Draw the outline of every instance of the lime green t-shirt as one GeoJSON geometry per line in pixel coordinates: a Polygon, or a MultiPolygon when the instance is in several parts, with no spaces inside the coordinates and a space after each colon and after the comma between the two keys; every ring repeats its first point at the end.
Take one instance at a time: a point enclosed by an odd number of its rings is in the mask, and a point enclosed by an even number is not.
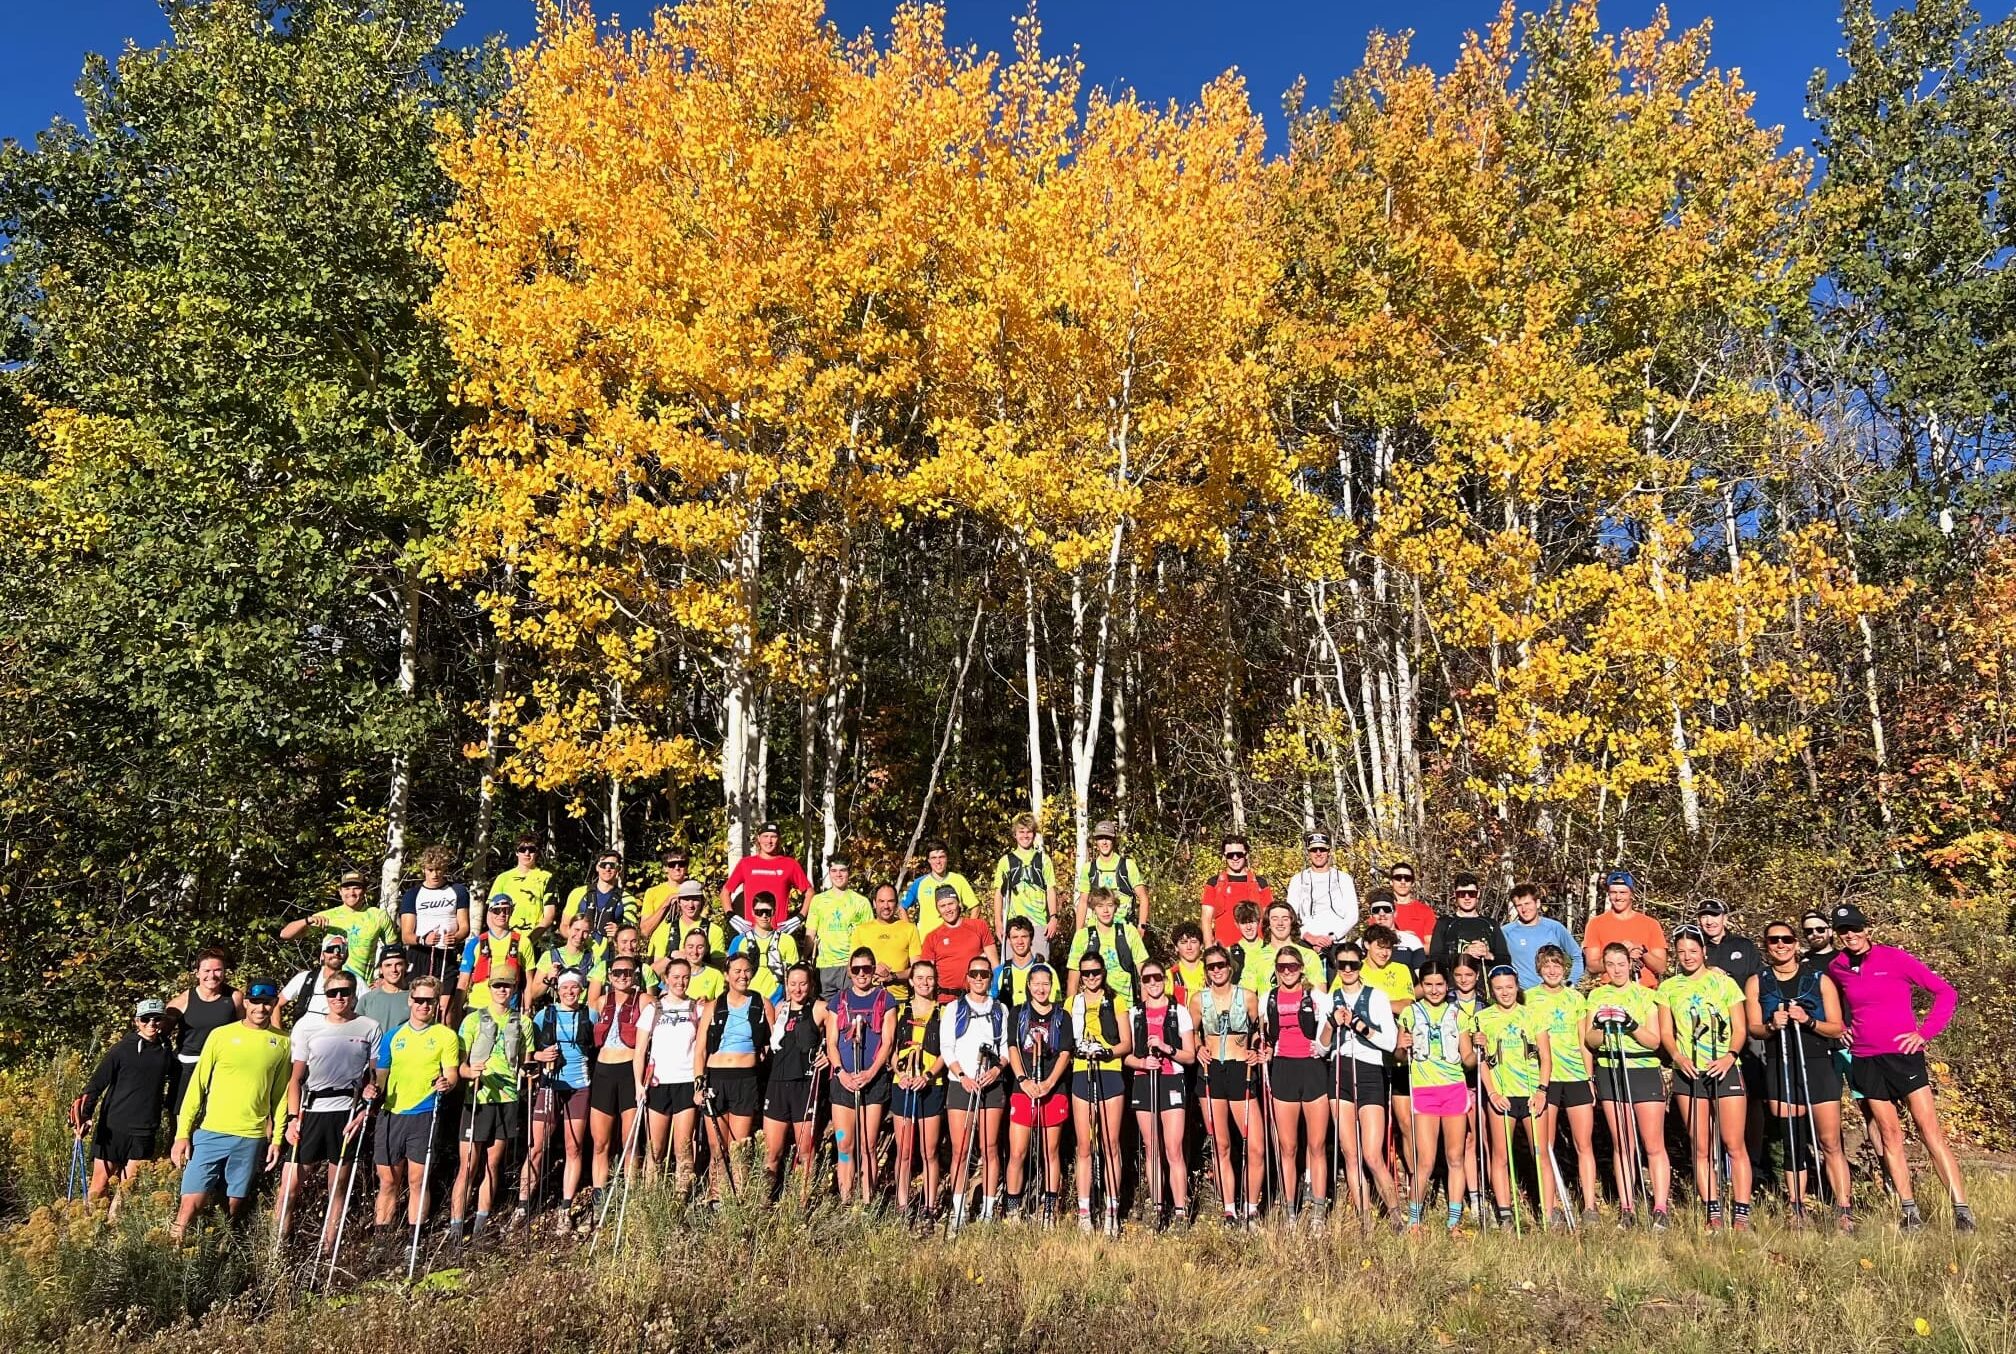
{"type": "MultiPolygon", "coordinates": [[[[1663,989],[1653,989],[1634,983],[1619,987],[1604,983],[1592,988],[1585,999],[1592,1018],[1605,1007],[1620,1008],[1626,1012],[1632,1025],[1648,1025],[1657,1032],[1659,1012],[1663,1004],[1663,989]]],[[[1620,1035],[1625,1051],[1624,1065],[1628,1068],[1658,1067],[1660,1061],[1657,1052],[1643,1049],[1633,1033],[1626,1031],[1620,1035]]],[[[1599,1048],[1596,1060],[1599,1067],[1614,1067],[1616,1059],[1599,1048]]]]}
{"type": "Polygon", "coordinates": [[[1384,992],[1397,1013],[1414,1000],[1415,982],[1412,972],[1406,965],[1395,960],[1382,966],[1375,966],[1367,959],[1361,972],[1364,982],[1384,992]]]}
{"type": "Polygon", "coordinates": [[[1743,994],[1732,979],[1720,970],[1705,966],[1693,975],[1667,974],[1658,991],[1673,1020],[1676,1045],[1699,1067],[1726,1055],[1741,1036],[1729,1018],[1730,1007],[1744,1002],[1743,994]]]}
{"type": "Polygon", "coordinates": [[[456,1032],[437,1022],[419,1030],[408,1022],[382,1037],[376,1065],[387,1073],[384,1109],[391,1114],[416,1114],[435,1108],[436,1094],[433,1084],[437,1077],[455,1072],[460,1063],[461,1044],[456,1032]]]}
{"type": "MultiPolygon", "coordinates": [[[[517,1059],[513,1062],[505,1024],[492,1012],[494,1026],[490,1051],[485,1064],[479,1069],[474,1094],[478,1104],[513,1103],[520,1099],[519,1071],[527,1062],[534,1047],[531,1020],[522,1014],[512,1017],[518,1027],[517,1059]]],[[[479,1041],[483,1011],[471,1011],[461,1022],[459,1033],[461,1046],[467,1056],[473,1057],[479,1041]]]]}
{"type": "Polygon", "coordinates": [[[1553,1058],[1552,1079],[1556,1082],[1581,1082],[1589,1079],[1587,1051],[1582,1042],[1581,1025],[1588,1006],[1584,995],[1567,985],[1555,990],[1542,985],[1527,990],[1524,995],[1525,1007],[1548,1036],[1553,1058]]]}
{"type": "Polygon", "coordinates": [[[1094,854],[1077,874],[1077,893],[1084,896],[1096,887],[1114,892],[1119,904],[1115,914],[1117,919],[1139,922],[1135,913],[1135,889],[1145,883],[1145,876],[1132,859],[1120,853],[1103,859],[1094,854]]]}
{"type": "Polygon", "coordinates": [[[1041,848],[1031,846],[1027,851],[1012,847],[998,860],[993,873],[991,887],[994,893],[1006,895],[1006,920],[1021,916],[1031,921],[1039,938],[1049,921],[1045,886],[1055,882],[1054,870],[1041,848]]]}
{"type": "Polygon", "coordinates": [[[725,974],[711,966],[703,965],[698,971],[690,975],[687,990],[688,997],[695,1000],[710,1001],[719,999],[726,991],[725,974]]]}
{"type": "Polygon", "coordinates": [[[176,1137],[188,1138],[198,1129],[237,1137],[260,1138],[279,1134],[292,1062],[290,1035],[277,1029],[255,1029],[241,1021],[213,1030],[205,1042],[177,1115],[176,1137]]]}
{"type": "Polygon", "coordinates": [[[705,917],[689,919],[679,915],[674,915],[661,924],[652,934],[646,945],[646,958],[653,963],[675,955],[683,955],[686,937],[696,930],[705,930],[709,955],[719,955],[725,952],[726,944],[722,925],[705,917]]]}
{"type": "Polygon", "coordinates": [[[315,913],[311,919],[317,926],[344,935],[348,948],[345,969],[367,984],[371,981],[380,942],[396,938],[395,925],[390,915],[374,904],[352,909],[339,904],[315,913]]]}
{"type": "Polygon", "coordinates": [[[1066,963],[1072,970],[1088,952],[1098,953],[1106,967],[1106,987],[1127,1004],[1137,999],[1133,976],[1149,956],[1139,932],[1134,926],[1118,920],[1114,921],[1110,927],[1102,927],[1095,918],[1088,918],[1087,925],[1075,934],[1068,952],[1066,963]],[[1124,945],[1127,963],[1121,962],[1124,945]]]}
{"type": "Polygon", "coordinates": [[[1497,1092],[1509,1098],[1532,1096],[1539,1086],[1540,1066],[1537,1049],[1540,1039],[1546,1036],[1545,1021],[1540,1012],[1525,1006],[1500,1007],[1494,1004],[1479,1010],[1475,1018],[1474,1036],[1481,1045],[1480,1051],[1497,1092]]]}
{"type": "Polygon", "coordinates": [[[1459,1084],[1466,1080],[1461,1054],[1460,1036],[1462,1025],[1461,1014],[1453,1003],[1432,1004],[1418,999],[1407,1006],[1399,1026],[1410,1033],[1413,1042],[1408,1052],[1411,1085],[1417,1088],[1459,1084]]]}
{"type": "Polygon", "coordinates": [[[855,927],[873,919],[873,908],[868,898],[856,891],[829,888],[814,895],[809,903],[807,924],[816,946],[818,964],[822,967],[843,966],[849,953],[849,942],[855,927]]]}
{"type": "Polygon", "coordinates": [[[491,885],[489,897],[501,893],[511,898],[513,906],[507,922],[511,929],[530,933],[543,925],[545,907],[552,901],[552,877],[550,871],[536,867],[528,871],[514,867],[497,876],[491,885]]]}
{"type": "Polygon", "coordinates": [[[1275,980],[1275,967],[1280,952],[1285,949],[1294,951],[1302,958],[1306,983],[1313,988],[1322,988],[1325,981],[1325,969],[1315,949],[1292,939],[1280,944],[1261,944],[1255,952],[1250,954],[1240,974],[1239,986],[1257,993],[1264,993],[1273,987],[1275,980]]]}

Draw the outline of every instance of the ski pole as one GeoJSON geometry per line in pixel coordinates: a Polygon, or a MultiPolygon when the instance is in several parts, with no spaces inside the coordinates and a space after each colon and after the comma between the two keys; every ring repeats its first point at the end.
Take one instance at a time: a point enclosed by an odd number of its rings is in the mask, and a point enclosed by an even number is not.
{"type": "Polygon", "coordinates": [[[332,1284],[345,1231],[362,1151],[362,1144],[368,1135],[377,1107],[376,1099],[366,1102],[364,1118],[351,1141],[344,1145],[346,1151],[353,1144],[356,1150],[351,1159],[350,1171],[346,1178],[341,1210],[337,1215],[335,1235],[330,1249],[329,1264],[323,1287],[325,1291],[332,1284]]]}
{"type": "Polygon", "coordinates": [[[1515,1237],[1523,1236],[1521,1191],[1514,1166],[1513,1154],[1514,1148],[1513,1122],[1510,1113],[1496,1115],[1500,1120],[1503,1142],[1505,1166],[1508,1179],[1508,1189],[1513,1215],[1515,1237]]]}
{"type": "MultiPolygon", "coordinates": [[[[1832,1190],[1823,1167],[1824,1160],[1818,1136],[1802,1035],[1794,1034],[1789,1041],[1797,1060],[1798,1087],[1806,1124],[1809,1149],[1809,1157],[1815,1186],[1832,1190]]],[[[1844,1199],[1832,1199],[1836,1207],[1846,1206],[1848,1201],[1844,1199]]]]}
{"type": "Polygon", "coordinates": [[[81,1134],[73,1135],[73,1146],[65,1192],[66,1202],[74,1202],[80,1195],[88,1190],[88,1161],[84,1140],[81,1134]]]}
{"type": "MultiPolygon", "coordinates": [[[[300,1128],[297,1127],[296,1135],[282,1173],[281,1193],[275,1221],[275,1233],[272,1252],[272,1257],[276,1262],[281,1256],[291,1215],[294,1191],[299,1187],[298,1166],[300,1128]]],[[[309,1101],[304,1088],[304,1115],[309,1101]]]]}
{"type": "MultiPolygon", "coordinates": [[[[824,1066],[814,1067],[806,1114],[802,1127],[807,1133],[816,1132],[820,1088],[824,1066]]],[[[801,1209],[809,1207],[810,1195],[817,1164],[818,1151],[816,1142],[806,1154],[802,1166],[804,1179],[801,1183],[801,1209]]],[[[793,1143],[794,1151],[798,1149],[798,1143],[793,1143]]]]}
{"type": "MultiPolygon", "coordinates": [[[[1162,1192],[1159,1167],[1160,1149],[1160,1115],[1159,1080],[1160,1061],[1151,1048],[1149,1056],[1151,1060],[1147,1073],[1147,1097],[1149,1105],[1149,1121],[1147,1177],[1151,1206],[1151,1226],[1160,1222],[1162,1205],[1162,1192]]],[[[1173,1013],[1166,1017],[1173,1023],[1173,1013]]]]}
{"type": "Polygon", "coordinates": [[[428,1189],[438,1132],[438,1114],[442,1093],[437,1086],[434,1101],[428,1112],[428,1129],[427,1146],[423,1158],[423,1170],[418,1197],[409,1201],[409,1211],[418,1210],[419,1216],[412,1224],[406,1279],[411,1282],[416,1269],[420,1234],[429,1211],[428,1189]]]}
{"type": "Polygon", "coordinates": [[[1560,1207],[1571,1232],[1579,1231],[1580,1222],[1575,1202],[1569,1194],[1565,1179],[1560,1169],[1555,1148],[1555,1139],[1553,1133],[1546,1133],[1546,1153],[1560,1207]]]}
{"type": "Polygon", "coordinates": [[[1621,1155],[1620,1176],[1621,1205],[1626,1211],[1635,1213],[1639,1200],[1636,1166],[1635,1135],[1635,1107],[1630,1098],[1630,1088],[1624,1064],[1621,1034],[1613,1027],[1606,1031],[1606,1050],[1611,1056],[1611,1073],[1616,1106],[1617,1130],[1613,1135],[1613,1152],[1621,1155]]]}
{"type": "Polygon", "coordinates": [[[1211,1075],[1215,1064],[1210,1060],[1206,1060],[1202,1076],[1202,1100],[1204,1111],[1204,1130],[1205,1144],[1210,1161],[1210,1169],[1221,1209],[1226,1208],[1231,1202],[1227,1195],[1224,1176],[1218,1154],[1218,1145],[1215,1121],[1215,1111],[1211,1085],[1211,1075]]]}
{"type": "Polygon", "coordinates": [[[1778,1029],[1784,1113],[1785,1168],[1787,1175],[1787,1190],[1795,1215],[1803,1215],[1806,1210],[1805,1194],[1802,1173],[1799,1168],[1792,1112],[1794,1101],[1792,1084],[1792,1068],[1788,1023],[1778,1029]]]}

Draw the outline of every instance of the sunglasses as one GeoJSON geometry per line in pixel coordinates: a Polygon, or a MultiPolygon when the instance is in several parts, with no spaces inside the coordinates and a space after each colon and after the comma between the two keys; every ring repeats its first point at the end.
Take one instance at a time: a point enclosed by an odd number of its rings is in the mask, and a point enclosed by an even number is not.
{"type": "Polygon", "coordinates": [[[1328,853],[1332,849],[1328,847],[1319,846],[1307,848],[1309,854],[1328,853]]]}
{"type": "Polygon", "coordinates": [[[1411,874],[1393,874],[1389,876],[1389,882],[1414,882],[1415,876],[1411,874]]]}
{"type": "Polygon", "coordinates": [[[354,999],[355,995],[354,989],[348,988],[335,988],[333,989],[325,989],[324,995],[326,999],[334,999],[338,998],[349,999],[354,999]]]}
{"type": "Polygon", "coordinates": [[[1770,944],[1792,944],[1797,943],[1797,937],[1789,934],[1770,934],[1765,937],[1765,943],[1770,944]]]}
{"type": "Polygon", "coordinates": [[[756,909],[753,914],[755,917],[768,919],[774,917],[774,910],[765,908],[763,909],[756,909]]]}
{"type": "Polygon", "coordinates": [[[874,970],[873,965],[851,965],[848,971],[852,974],[861,975],[873,974],[874,970]]]}
{"type": "Polygon", "coordinates": [[[1393,907],[1382,905],[1371,908],[1369,915],[1376,916],[1386,915],[1389,916],[1394,914],[1395,910],[1393,907]]]}
{"type": "Polygon", "coordinates": [[[1830,927],[1822,926],[1820,927],[1808,927],[1804,928],[1804,934],[1808,936],[1826,935],[1832,928],[1830,927]]]}
{"type": "Polygon", "coordinates": [[[1221,971],[1228,970],[1230,966],[1227,961],[1222,960],[1218,961],[1207,961],[1204,966],[1207,971],[1221,971]]]}
{"type": "Polygon", "coordinates": [[[1300,972],[1303,966],[1298,963],[1283,963],[1277,965],[1277,973],[1281,973],[1300,972]]]}
{"type": "Polygon", "coordinates": [[[1455,896],[1462,897],[1474,897],[1479,896],[1479,890],[1472,888],[1460,889],[1454,891],[1455,896]]]}
{"type": "Polygon", "coordinates": [[[144,1015],[136,1018],[139,1024],[159,1024],[163,1022],[164,1017],[159,1015],[144,1015]]]}
{"type": "Polygon", "coordinates": [[[521,846],[516,848],[516,854],[523,855],[536,855],[538,848],[529,846],[521,846]]]}
{"type": "Polygon", "coordinates": [[[427,997],[409,996],[409,1004],[413,1006],[425,1006],[430,1007],[436,1005],[439,999],[435,997],[427,997]]]}
{"type": "Polygon", "coordinates": [[[1841,934],[1850,935],[1866,934],[1868,930],[1868,926],[1845,926],[1837,928],[1841,934]]]}
{"type": "Polygon", "coordinates": [[[637,976],[636,969],[611,969],[608,975],[613,979],[618,978],[633,979],[637,976]]]}
{"type": "Polygon", "coordinates": [[[1103,978],[1104,974],[1104,969],[1081,969],[1078,974],[1082,979],[1099,978],[1103,978]]]}
{"type": "Polygon", "coordinates": [[[974,969],[969,971],[966,975],[969,981],[974,980],[985,980],[991,978],[991,971],[986,969],[974,969]]]}
{"type": "Polygon", "coordinates": [[[1337,960],[1337,967],[1346,970],[1358,970],[1362,968],[1362,961],[1358,960],[1344,959],[1337,960]]]}
{"type": "Polygon", "coordinates": [[[1165,975],[1161,973],[1144,973],[1140,975],[1143,982],[1161,982],[1165,980],[1165,975]]]}
{"type": "Polygon", "coordinates": [[[1224,858],[1229,860],[1236,859],[1246,859],[1249,854],[1245,851],[1237,851],[1229,850],[1224,853],[1224,858]]]}
{"type": "Polygon", "coordinates": [[[611,861],[597,862],[597,869],[610,870],[619,868],[619,862],[611,861]]]}

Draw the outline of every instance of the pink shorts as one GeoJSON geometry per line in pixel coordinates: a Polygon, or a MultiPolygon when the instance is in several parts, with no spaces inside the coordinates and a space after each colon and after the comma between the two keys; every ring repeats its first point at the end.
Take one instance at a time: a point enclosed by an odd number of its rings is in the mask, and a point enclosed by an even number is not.
{"type": "Polygon", "coordinates": [[[1465,1084],[1458,1082],[1446,1085],[1424,1087],[1417,1083],[1412,1088],[1412,1107],[1415,1116],[1460,1117],[1467,1115],[1471,1107],[1469,1087],[1465,1084]]]}

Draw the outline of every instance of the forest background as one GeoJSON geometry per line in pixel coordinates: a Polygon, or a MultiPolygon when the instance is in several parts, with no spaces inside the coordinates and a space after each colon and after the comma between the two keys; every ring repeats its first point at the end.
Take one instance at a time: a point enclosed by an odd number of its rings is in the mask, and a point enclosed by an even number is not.
{"type": "Polygon", "coordinates": [[[2016,1133],[2016,997],[2011,400],[2016,387],[2016,20],[1937,0],[1885,14],[1848,0],[1841,69],[1815,80],[1797,133],[1762,128],[1702,29],[1607,33],[1594,3],[1500,15],[1439,72],[1384,34],[1329,95],[1298,90],[1272,150],[1236,75],[1172,106],[1092,88],[1028,19],[1005,58],[950,46],[937,10],[901,9],[880,38],[843,37],[813,0],[692,0],[622,32],[571,5],[525,47],[450,48],[444,0],[169,0],[173,40],[86,66],[83,120],[0,150],[0,537],[0,1036],[10,1057],[70,1042],[222,941],[251,966],[300,961],[270,937],[358,864],[394,897],[422,844],[448,843],[469,879],[488,879],[518,831],[540,832],[567,885],[605,845],[627,852],[639,887],[668,843],[715,881],[768,816],[811,871],[838,850],[876,877],[915,871],[919,838],[943,835],[968,873],[987,874],[1016,812],[1035,812],[1066,875],[1096,818],[1119,818],[1166,916],[1189,912],[1224,830],[1252,833],[1270,874],[1294,869],[1303,830],[1328,827],[1360,875],[1408,858],[1437,897],[1453,870],[1538,881],[1577,927],[1602,869],[1625,862],[1667,919],[1707,893],[1731,899],[1743,924],[1851,898],[1905,933],[1965,994],[1940,1070],[1965,1134],[1994,1146],[2016,1133]]]}

